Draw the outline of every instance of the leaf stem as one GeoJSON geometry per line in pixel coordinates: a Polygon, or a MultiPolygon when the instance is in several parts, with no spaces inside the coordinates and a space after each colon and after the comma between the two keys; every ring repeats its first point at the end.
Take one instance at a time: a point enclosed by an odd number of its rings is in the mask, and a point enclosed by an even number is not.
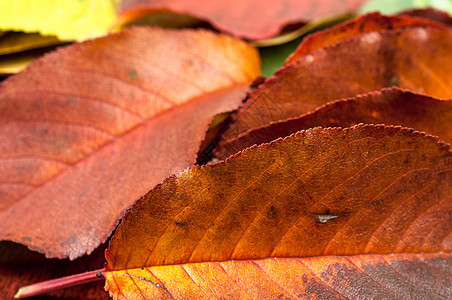
{"type": "Polygon", "coordinates": [[[21,287],[15,295],[14,298],[19,299],[31,297],[43,294],[52,291],[64,288],[99,280],[104,277],[105,269],[101,269],[99,270],[91,271],[79,274],[77,274],[37,283],[23,287],[21,287]]]}

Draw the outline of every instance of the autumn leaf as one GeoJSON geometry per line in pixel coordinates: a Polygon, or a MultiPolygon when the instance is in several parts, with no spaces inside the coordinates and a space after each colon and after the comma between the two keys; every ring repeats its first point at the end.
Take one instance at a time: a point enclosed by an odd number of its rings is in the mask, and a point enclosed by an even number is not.
{"type": "Polygon", "coordinates": [[[401,12],[400,14],[403,15],[414,17],[419,17],[428,19],[445,24],[445,25],[452,26],[452,17],[447,13],[443,11],[434,9],[432,8],[426,8],[422,9],[412,9],[401,12]]]}
{"type": "Polygon", "coordinates": [[[380,295],[384,299],[411,299],[415,294],[422,298],[450,298],[450,268],[451,236],[452,156],[448,145],[438,142],[436,138],[405,128],[386,126],[360,125],[346,129],[310,129],[270,143],[247,149],[223,162],[189,169],[169,178],[142,197],[124,216],[106,252],[106,288],[115,299],[146,298],[161,299],[246,298],[275,299],[283,297],[336,297],[347,299],[380,295]]]}
{"type": "Polygon", "coordinates": [[[198,148],[214,115],[236,108],[244,97],[252,80],[259,75],[259,60],[256,50],[243,42],[229,37],[200,30],[175,31],[144,27],[130,29],[117,34],[63,48],[37,61],[25,71],[1,83],[0,91],[0,166],[3,171],[0,175],[0,238],[20,243],[47,256],[72,259],[91,252],[108,237],[126,208],[153,186],[172,174],[191,166],[195,161],[198,148]]]}
{"type": "Polygon", "coordinates": [[[293,118],[251,130],[240,135],[236,138],[218,143],[214,151],[216,159],[224,159],[250,146],[271,141],[280,137],[284,137],[300,130],[307,129],[319,126],[326,127],[350,127],[359,123],[400,125],[405,127],[409,127],[437,136],[446,143],[452,144],[452,101],[446,101],[415,94],[395,88],[390,88],[348,99],[331,102],[297,118],[293,118]]]}
{"type": "Polygon", "coordinates": [[[0,2],[0,30],[24,31],[29,33],[38,32],[44,35],[55,35],[62,41],[83,40],[104,35],[110,31],[116,20],[116,4],[117,0],[86,0],[82,1],[62,0],[57,1],[49,0],[42,0],[38,1],[28,0],[14,1],[16,0],[4,0],[0,2]]]}
{"type": "Polygon", "coordinates": [[[362,0],[332,0],[320,2],[312,0],[308,1],[287,0],[281,1],[243,0],[232,4],[227,1],[218,0],[200,5],[198,1],[158,0],[160,1],[136,0],[122,0],[120,6],[120,11],[119,15],[118,26],[126,24],[140,17],[150,14],[169,11],[183,15],[187,15],[208,21],[215,27],[220,30],[239,37],[254,40],[259,40],[269,38],[278,34],[284,26],[294,23],[307,22],[314,18],[321,17],[334,14],[352,12],[356,11],[364,1],[362,0]]]}
{"type": "Polygon", "coordinates": [[[303,56],[307,55],[319,49],[336,44],[344,40],[354,38],[366,33],[377,31],[390,30],[420,26],[440,28],[444,28],[444,27],[426,19],[409,17],[407,16],[385,16],[378,13],[371,13],[344,23],[308,36],[290,56],[286,61],[286,65],[296,61],[303,56]]]}
{"type": "Polygon", "coordinates": [[[331,101],[377,90],[386,87],[396,86],[409,91],[437,98],[452,98],[452,79],[449,75],[452,71],[452,29],[446,29],[417,27],[391,31],[371,32],[313,52],[282,68],[250,94],[247,101],[233,117],[233,121],[223,135],[225,140],[232,139],[249,130],[266,125],[272,122],[299,116],[331,101]]]}

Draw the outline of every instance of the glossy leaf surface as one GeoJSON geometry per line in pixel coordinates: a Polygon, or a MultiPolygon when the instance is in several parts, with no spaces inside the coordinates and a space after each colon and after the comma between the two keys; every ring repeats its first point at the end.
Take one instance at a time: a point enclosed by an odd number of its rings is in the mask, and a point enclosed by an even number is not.
{"type": "Polygon", "coordinates": [[[241,41],[205,31],[174,31],[143,27],[124,31],[118,34],[63,48],[37,61],[25,71],[3,82],[0,87],[0,210],[0,238],[25,244],[30,248],[44,253],[49,257],[68,257],[72,259],[90,252],[106,239],[126,208],[153,186],[168,176],[194,164],[199,145],[212,118],[218,113],[234,109],[245,95],[252,80],[259,75],[259,60],[256,50],[241,41]]]}
{"type": "Polygon", "coordinates": [[[199,6],[199,1],[175,0],[122,0],[119,24],[124,24],[144,15],[168,10],[173,12],[192,16],[209,21],[212,25],[221,30],[243,38],[255,40],[269,38],[278,34],[283,27],[291,23],[306,22],[314,18],[321,17],[328,15],[351,12],[356,11],[364,1],[362,0],[337,0],[317,1],[311,0],[307,1],[289,0],[280,1],[262,0],[245,0],[232,3],[228,1],[220,0],[214,0],[199,6]]]}
{"type": "Polygon", "coordinates": [[[438,98],[452,98],[452,59],[452,30],[432,28],[410,28],[400,30],[377,32],[371,32],[326,48],[322,48],[282,68],[250,94],[249,99],[234,116],[232,123],[224,134],[226,140],[233,138],[248,130],[266,125],[273,121],[283,120],[309,112],[330,101],[354,96],[387,87],[396,86],[414,92],[438,98]]]}
{"type": "Polygon", "coordinates": [[[297,131],[318,126],[327,127],[350,127],[359,123],[374,124],[399,125],[428,133],[439,137],[439,139],[452,145],[452,101],[440,100],[400,90],[395,87],[345,100],[340,100],[332,102],[320,107],[313,112],[294,118],[254,129],[230,140],[220,142],[215,149],[215,158],[224,159],[252,145],[268,142],[278,138],[287,136],[297,131]]]}
{"type": "MultiPolygon", "coordinates": [[[[337,260],[344,262],[346,258],[327,258],[322,256],[344,256],[357,255],[357,263],[368,258],[362,254],[444,253],[446,259],[450,259],[452,222],[451,216],[452,178],[452,155],[448,145],[440,143],[433,137],[397,127],[361,125],[346,129],[310,129],[270,143],[248,149],[219,164],[192,168],[169,178],[141,198],[126,214],[111,241],[106,256],[108,262],[107,270],[119,271],[107,276],[107,287],[114,296],[123,299],[130,292],[137,297],[144,288],[153,293],[177,293],[165,284],[171,281],[187,291],[189,276],[202,290],[207,289],[207,295],[223,296],[223,283],[255,273],[247,271],[247,267],[254,268],[253,262],[243,262],[243,266],[237,267],[241,262],[233,262],[229,272],[221,273],[218,277],[210,275],[221,272],[218,262],[226,262],[222,267],[227,269],[230,260],[250,260],[278,258],[269,262],[284,264],[283,258],[301,258],[321,256],[318,270],[326,269],[337,260]],[[132,278],[123,272],[132,269],[132,278]],[[185,265],[193,263],[206,263],[202,265],[185,265]],[[132,279],[139,288],[132,286],[132,279]]],[[[245,286],[240,290],[258,293],[271,286],[280,293],[277,284],[269,286],[261,273],[253,281],[253,285],[245,286]]],[[[290,281],[295,279],[281,269],[275,275],[290,281]]],[[[421,254],[411,260],[424,259],[421,254]]]]}

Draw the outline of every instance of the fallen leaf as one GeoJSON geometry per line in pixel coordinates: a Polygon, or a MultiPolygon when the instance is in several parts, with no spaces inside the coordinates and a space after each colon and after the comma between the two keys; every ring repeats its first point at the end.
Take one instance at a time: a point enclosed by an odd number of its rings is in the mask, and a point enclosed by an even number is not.
{"type": "Polygon", "coordinates": [[[360,297],[378,299],[449,299],[452,295],[450,288],[452,277],[450,273],[451,256],[447,254],[392,254],[388,255],[331,256],[307,258],[272,258],[260,260],[245,260],[218,262],[198,263],[133,269],[106,273],[111,295],[117,299],[134,299],[138,298],[155,299],[309,299],[354,299],[360,297]]]}
{"type": "Polygon", "coordinates": [[[155,14],[164,11],[169,11],[183,15],[187,15],[208,21],[215,27],[230,34],[252,40],[257,40],[269,38],[278,34],[283,27],[291,23],[300,22],[306,22],[312,19],[329,15],[356,11],[364,1],[362,0],[332,0],[319,2],[317,1],[299,1],[295,0],[273,1],[268,0],[264,1],[253,0],[234,2],[235,3],[220,0],[210,1],[200,6],[198,1],[176,0],[122,0],[120,6],[120,10],[118,26],[123,25],[137,18],[150,14],[155,14]]]}
{"type": "Polygon", "coordinates": [[[4,0],[0,2],[0,30],[8,30],[30,32],[38,32],[44,35],[54,35],[63,41],[84,40],[101,36],[107,34],[114,24],[116,20],[116,4],[117,0],[91,0],[77,1],[67,0],[63,1],[43,0],[39,1],[27,0],[20,1],[10,0],[4,0]]]}
{"type": "Polygon", "coordinates": [[[206,31],[183,30],[179,31],[143,27],[124,31],[118,34],[62,48],[33,63],[26,71],[11,77],[0,85],[0,166],[3,171],[0,175],[0,238],[20,243],[49,257],[73,259],[93,250],[108,237],[126,208],[153,186],[168,176],[189,167],[195,162],[197,150],[214,115],[236,108],[246,94],[249,85],[259,74],[259,58],[255,49],[241,41],[206,31]]]}
{"type": "Polygon", "coordinates": [[[342,24],[336,26],[313,34],[307,37],[286,61],[286,64],[294,62],[301,57],[309,54],[319,49],[336,44],[344,40],[356,37],[368,32],[388,30],[393,30],[401,28],[405,28],[419,26],[439,28],[445,28],[441,24],[435,23],[425,19],[405,16],[384,16],[377,13],[370,13],[342,24]]]}
{"type": "Polygon", "coordinates": [[[214,165],[195,166],[167,179],[136,202],[123,218],[107,249],[106,288],[115,299],[146,298],[175,298],[192,299],[225,297],[275,299],[281,295],[325,296],[327,289],[335,297],[351,298],[384,294],[383,298],[407,298],[418,293],[436,298],[450,297],[452,234],[452,154],[448,145],[438,142],[436,138],[406,128],[366,125],[343,129],[310,129],[270,143],[247,149],[227,160],[214,165]]]}
{"type": "Polygon", "coordinates": [[[247,101],[233,116],[233,121],[223,135],[225,140],[231,139],[251,129],[267,125],[271,122],[299,116],[331,101],[346,98],[392,86],[396,86],[406,90],[436,98],[452,98],[452,59],[452,29],[446,29],[418,27],[391,31],[372,32],[347,40],[330,47],[322,48],[282,68],[250,94],[247,101]]]}
{"type": "Polygon", "coordinates": [[[326,127],[350,127],[359,123],[374,124],[399,125],[437,136],[446,143],[452,144],[452,101],[446,101],[415,94],[395,88],[391,88],[344,100],[334,101],[318,108],[314,111],[298,117],[270,124],[244,133],[233,139],[220,141],[214,151],[215,158],[224,159],[252,145],[266,143],[278,138],[287,136],[300,130],[307,129],[319,126],[326,127]]]}
{"type": "Polygon", "coordinates": [[[452,26],[452,17],[447,13],[443,11],[434,9],[435,8],[427,8],[423,9],[416,9],[408,10],[400,12],[400,15],[402,15],[414,17],[419,17],[442,23],[449,26],[452,26]]]}
{"type": "Polygon", "coordinates": [[[19,32],[9,32],[0,37],[0,55],[10,54],[25,51],[27,50],[40,48],[62,44],[62,42],[57,39],[53,36],[42,36],[38,34],[27,34],[19,32]]]}

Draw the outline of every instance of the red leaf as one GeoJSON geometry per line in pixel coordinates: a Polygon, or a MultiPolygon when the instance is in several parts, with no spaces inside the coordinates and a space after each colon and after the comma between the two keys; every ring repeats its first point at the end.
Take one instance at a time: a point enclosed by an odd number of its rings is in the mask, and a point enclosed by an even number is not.
{"type": "Polygon", "coordinates": [[[278,138],[287,136],[297,131],[318,126],[327,127],[350,127],[359,123],[375,124],[398,125],[409,127],[437,136],[443,141],[452,144],[452,101],[444,101],[391,88],[345,100],[339,100],[320,107],[313,112],[301,116],[254,129],[244,133],[233,139],[220,141],[214,151],[216,159],[224,159],[250,146],[271,141],[278,138]]]}
{"type": "Polygon", "coordinates": [[[334,27],[308,36],[300,45],[289,57],[286,61],[286,64],[297,61],[301,57],[309,54],[321,48],[334,45],[344,40],[356,37],[368,32],[388,30],[393,30],[401,28],[416,27],[420,26],[424,27],[445,28],[440,24],[438,24],[425,19],[408,17],[409,16],[383,16],[378,13],[371,13],[334,27]]]}
{"type": "Polygon", "coordinates": [[[431,8],[427,8],[425,9],[417,9],[407,10],[400,13],[401,16],[419,17],[423,18],[442,23],[449,26],[452,26],[452,17],[447,13],[443,11],[438,10],[431,8]]]}
{"type": "Polygon", "coordinates": [[[214,26],[219,29],[237,36],[249,39],[258,40],[272,37],[278,34],[283,27],[291,23],[300,22],[307,22],[311,19],[333,14],[353,12],[365,1],[361,0],[334,0],[318,1],[312,0],[308,1],[290,0],[277,1],[265,0],[245,0],[233,2],[218,0],[212,0],[200,5],[199,1],[189,0],[122,0],[119,25],[122,25],[144,15],[168,10],[180,14],[184,14],[207,20],[214,26]]]}
{"type": "Polygon", "coordinates": [[[90,252],[108,237],[126,208],[150,188],[168,176],[192,165],[196,158],[197,150],[210,121],[215,114],[233,109],[240,103],[253,79],[259,75],[259,59],[256,50],[238,40],[204,31],[175,31],[153,28],[136,28],[114,35],[63,48],[37,61],[24,72],[12,77],[0,85],[0,167],[3,171],[0,175],[0,238],[25,244],[31,249],[45,253],[47,257],[74,258],[90,252]]]}
{"type": "Polygon", "coordinates": [[[233,117],[233,121],[224,135],[224,140],[229,140],[251,129],[267,125],[271,122],[299,116],[331,101],[377,90],[386,87],[397,86],[410,91],[438,98],[452,98],[452,58],[452,30],[435,28],[410,28],[408,29],[368,33],[332,46],[320,49],[282,68],[273,76],[251,93],[248,100],[233,117]]]}

